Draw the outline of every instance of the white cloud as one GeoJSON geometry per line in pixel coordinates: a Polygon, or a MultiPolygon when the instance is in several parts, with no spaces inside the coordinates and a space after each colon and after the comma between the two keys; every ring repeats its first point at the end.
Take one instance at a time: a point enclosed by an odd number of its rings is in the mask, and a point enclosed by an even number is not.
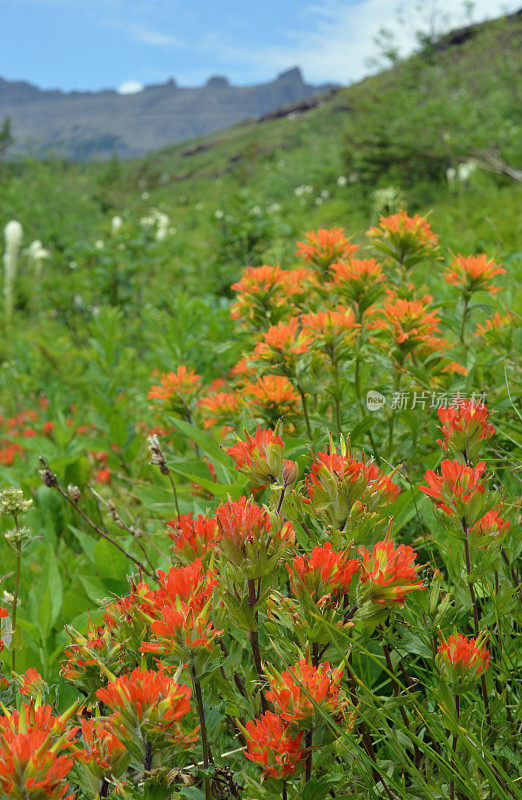
{"type": "Polygon", "coordinates": [[[119,94],[126,95],[139,93],[144,89],[143,84],[137,81],[133,80],[129,80],[121,84],[118,89],[119,94]]]}
{"type": "MultiPolygon", "coordinates": [[[[392,28],[402,55],[409,54],[416,46],[416,31],[435,24],[437,30],[448,30],[466,23],[463,7],[455,5],[455,0],[427,0],[419,7],[419,0],[362,0],[349,4],[343,0],[323,0],[301,8],[299,19],[304,23],[301,28],[286,33],[286,42],[265,47],[238,46],[221,40],[205,42],[205,48],[237,75],[237,64],[241,65],[242,83],[252,75],[258,76],[260,71],[265,72],[268,64],[274,73],[299,64],[308,80],[312,82],[332,81],[344,83],[362,78],[368,71],[366,60],[379,54],[374,40],[382,28],[392,28]],[[403,24],[398,24],[398,9],[402,10],[403,24]]],[[[482,21],[516,9],[519,4],[511,0],[475,0],[473,11],[473,22],[482,21]]]]}
{"type": "Polygon", "coordinates": [[[139,42],[155,46],[165,47],[169,47],[173,46],[178,47],[183,46],[183,42],[179,39],[171,35],[139,26],[131,26],[130,31],[132,38],[139,42]]]}

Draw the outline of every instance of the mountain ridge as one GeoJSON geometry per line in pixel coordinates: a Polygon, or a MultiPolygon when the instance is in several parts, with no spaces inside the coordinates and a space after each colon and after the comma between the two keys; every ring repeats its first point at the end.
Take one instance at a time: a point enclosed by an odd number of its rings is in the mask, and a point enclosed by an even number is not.
{"type": "Polygon", "coordinates": [[[223,76],[213,75],[200,87],[182,87],[172,78],[164,83],[150,85],[135,93],[123,94],[114,89],[104,89],[96,92],[64,91],[57,89],[42,89],[27,81],[9,81],[0,77],[0,119],[10,117],[15,144],[14,153],[30,153],[37,157],[57,156],[79,161],[108,159],[115,154],[125,159],[143,155],[150,151],[222,129],[251,118],[256,118],[288,104],[335,88],[335,84],[312,85],[305,82],[300,69],[295,67],[280,73],[273,81],[249,86],[234,86],[223,76]]]}

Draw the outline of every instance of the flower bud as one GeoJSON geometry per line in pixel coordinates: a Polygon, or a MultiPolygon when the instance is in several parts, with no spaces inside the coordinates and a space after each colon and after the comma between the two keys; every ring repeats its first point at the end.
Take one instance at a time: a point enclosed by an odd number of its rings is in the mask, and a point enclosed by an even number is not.
{"type": "Polygon", "coordinates": [[[23,497],[23,490],[10,487],[0,491],[0,514],[3,514],[15,516],[27,512],[31,507],[33,503],[32,499],[26,500],[23,497]]]}

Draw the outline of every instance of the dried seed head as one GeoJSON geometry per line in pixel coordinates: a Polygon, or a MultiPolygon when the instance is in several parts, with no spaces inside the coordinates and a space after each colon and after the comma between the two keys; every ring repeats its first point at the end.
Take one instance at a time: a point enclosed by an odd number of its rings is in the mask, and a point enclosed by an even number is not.
{"type": "Polygon", "coordinates": [[[43,483],[48,487],[57,487],[58,484],[56,475],[48,468],[39,471],[42,478],[43,483]]]}
{"type": "Polygon", "coordinates": [[[71,484],[69,484],[67,488],[68,493],[72,500],[76,502],[80,499],[81,495],[81,492],[78,486],[71,484]]]}

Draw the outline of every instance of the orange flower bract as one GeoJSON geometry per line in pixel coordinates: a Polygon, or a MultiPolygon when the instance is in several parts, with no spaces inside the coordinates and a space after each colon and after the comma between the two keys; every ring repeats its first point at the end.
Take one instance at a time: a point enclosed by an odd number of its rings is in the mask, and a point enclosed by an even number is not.
{"type": "Polygon", "coordinates": [[[331,229],[322,229],[306,233],[306,242],[298,242],[297,256],[301,258],[322,275],[326,275],[331,265],[336,262],[346,260],[358,250],[357,245],[352,244],[344,234],[345,228],[333,228],[331,229]]]}
{"type": "Polygon", "coordinates": [[[191,691],[189,687],[178,684],[170,677],[161,671],[142,670],[137,668],[129,675],[123,675],[111,681],[106,688],[99,689],[95,695],[113,711],[109,718],[112,728],[117,736],[125,743],[134,732],[139,730],[143,739],[151,741],[167,737],[169,744],[174,744],[181,749],[190,749],[197,737],[195,729],[184,734],[180,724],[183,718],[190,710],[191,691]]]}
{"type": "Polygon", "coordinates": [[[304,592],[308,593],[317,605],[321,607],[335,604],[348,592],[354,575],[358,570],[361,564],[355,559],[349,559],[347,551],[336,552],[328,542],[320,546],[315,547],[311,554],[295,557],[291,565],[286,565],[290,580],[290,585],[293,593],[297,598],[304,592]]]}
{"type": "Polygon", "coordinates": [[[489,262],[487,255],[483,254],[476,256],[463,256],[458,254],[453,261],[444,276],[445,280],[454,285],[462,288],[465,293],[470,294],[480,289],[484,289],[493,294],[498,292],[499,288],[489,284],[490,280],[497,275],[506,273],[506,270],[497,265],[492,258],[489,262]]]}
{"type": "Polygon", "coordinates": [[[462,515],[465,506],[478,494],[484,494],[485,488],[482,483],[482,478],[485,468],[485,461],[479,462],[475,468],[469,467],[454,460],[445,459],[440,464],[440,475],[432,470],[427,470],[424,477],[429,486],[418,486],[419,490],[435,500],[437,507],[450,515],[458,514],[462,515]]]}
{"type": "Polygon", "coordinates": [[[301,749],[302,732],[293,737],[291,725],[279,715],[268,711],[257,720],[247,722],[244,731],[247,747],[244,755],[252,761],[262,765],[264,773],[278,779],[286,779],[295,773],[296,769],[304,763],[305,751],[301,749]]]}
{"type": "Polygon", "coordinates": [[[342,678],[343,668],[332,669],[327,661],[316,667],[311,664],[307,658],[301,658],[291,669],[278,673],[272,669],[270,676],[270,690],[266,694],[267,700],[271,702],[283,719],[293,723],[298,724],[315,716],[316,710],[314,703],[320,706],[321,710],[334,716],[340,714],[346,704],[339,701],[339,692],[342,678]]]}
{"type": "Polygon", "coordinates": [[[416,554],[410,546],[400,545],[395,549],[393,539],[376,543],[370,558],[370,552],[364,547],[358,548],[362,558],[358,596],[360,604],[370,601],[382,607],[404,604],[407,594],[416,590],[423,590],[427,587],[423,580],[417,580],[417,572],[420,568],[415,563],[416,554]]]}
{"type": "Polygon", "coordinates": [[[460,634],[451,634],[446,642],[439,630],[440,642],[436,662],[439,670],[449,683],[455,693],[459,694],[471,687],[488,668],[489,662],[489,652],[484,646],[488,635],[481,634],[477,639],[473,638],[468,639],[460,634]]]}

